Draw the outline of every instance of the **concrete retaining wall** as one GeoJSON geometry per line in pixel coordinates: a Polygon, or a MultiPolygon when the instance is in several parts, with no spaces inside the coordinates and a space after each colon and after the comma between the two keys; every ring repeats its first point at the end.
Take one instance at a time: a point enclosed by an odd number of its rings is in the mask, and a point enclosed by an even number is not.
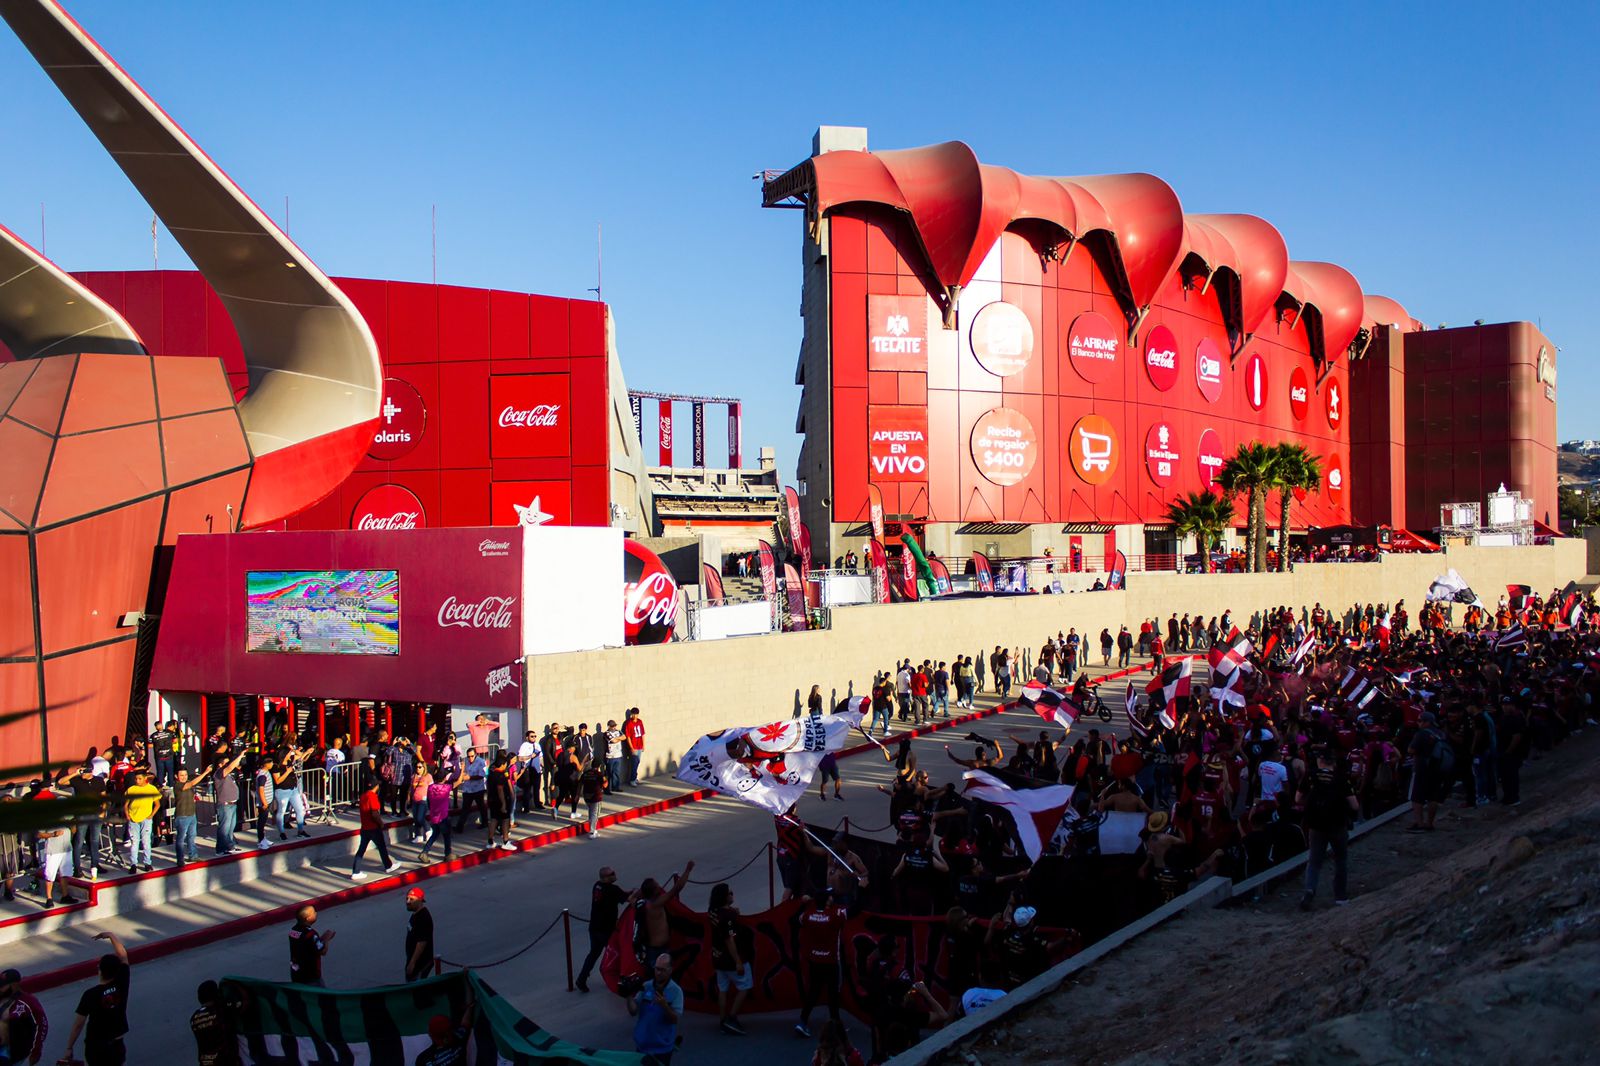
{"type": "Polygon", "coordinates": [[[857,606],[836,609],[831,631],[757,636],[709,642],[615,649],[534,657],[529,660],[530,722],[620,720],[626,707],[640,706],[647,729],[645,767],[651,774],[670,769],[677,756],[708,729],[786,718],[817,683],[829,700],[868,688],[875,671],[891,669],[898,657],[949,659],[960,653],[978,657],[998,645],[1036,650],[1045,637],[1072,627],[1094,639],[1102,628],[1184,613],[1212,616],[1229,609],[1242,626],[1253,612],[1279,605],[1324,607],[1341,612],[1354,603],[1405,601],[1414,621],[1431,580],[1452,566],[1492,605],[1508,583],[1524,583],[1541,593],[1585,576],[1585,542],[1566,538],[1546,546],[1515,548],[1454,547],[1442,555],[1385,555],[1380,562],[1302,565],[1292,574],[1185,575],[1170,573],[1130,573],[1127,591],[857,606]]]}

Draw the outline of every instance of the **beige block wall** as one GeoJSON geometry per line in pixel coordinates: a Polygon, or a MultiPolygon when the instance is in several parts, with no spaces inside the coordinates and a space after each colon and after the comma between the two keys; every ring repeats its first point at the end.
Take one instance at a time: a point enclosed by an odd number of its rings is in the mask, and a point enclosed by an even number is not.
{"type": "Polygon", "coordinates": [[[1127,591],[856,606],[835,610],[832,630],[531,657],[529,664],[530,721],[535,723],[621,720],[626,707],[640,706],[647,729],[646,771],[665,772],[694,739],[714,729],[787,718],[817,683],[830,701],[868,688],[875,671],[891,669],[898,658],[950,660],[959,653],[980,657],[997,644],[1036,650],[1046,637],[1073,627],[1095,639],[1101,628],[1188,613],[1210,617],[1228,609],[1242,625],[1255,611],[1281,605],[1347,610],[1352,604],[1405,602],[1414,621],[1431,581],[1452,566],[1491,605],[1511,582],[1530,585],[1541,594],[1586,574],[1586,546],[1582,540],[1566,539],[1547,546],[1516,548],[1452,548],[1443,555],[1387,555],[1378,563],[1302,565],[1292,574],[1185,575],[1130,573],[1127,591]]]}

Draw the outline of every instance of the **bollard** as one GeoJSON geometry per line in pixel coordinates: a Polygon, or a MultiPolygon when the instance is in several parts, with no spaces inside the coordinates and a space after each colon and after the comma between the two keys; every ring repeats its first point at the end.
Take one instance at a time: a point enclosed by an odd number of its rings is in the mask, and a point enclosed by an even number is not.
{"type": "Polygon", "coordinates": [[[571,918],[569,909],[563,908],[562,914],[565,940],[567,983],[568,991],[573,991],[575,987],[573,967],[571,932],[571,918]]]}

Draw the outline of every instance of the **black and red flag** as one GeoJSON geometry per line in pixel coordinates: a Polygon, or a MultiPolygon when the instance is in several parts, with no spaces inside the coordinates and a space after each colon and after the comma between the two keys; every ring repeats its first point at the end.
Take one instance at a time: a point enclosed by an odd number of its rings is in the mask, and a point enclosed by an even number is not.
{"type": "Polygon", "coordinates": [[[1171,708],[1179,698],[1191,695],[1192,659],[1182,658],[1167,665],[1160,674],[1153,678],[1147,685],[1147,692],[1152,694],[1162,691],[1167,708],[1171,708]]]}
{"type": "Polygon", "coordinates": [[[1069,731],[1083,712],[1083,708],[1071,699],[1069,695],[1036,681],[1031,681],[1022,688],[1018,704],[1032,710],[1046,721],[1060,726],[1069,731]]]}
{"type": "Polygon", "coordinates": [[[1253,644],[1237,627],[1233,627],[1225,643],[1212,648],[1207,656],[1212,672],[1222,677],[1229,677],[1236,671],[1242,670],[1247,673],[1254,671],[1254,666],[1249,659],[1254,650],[1253,644]]]}

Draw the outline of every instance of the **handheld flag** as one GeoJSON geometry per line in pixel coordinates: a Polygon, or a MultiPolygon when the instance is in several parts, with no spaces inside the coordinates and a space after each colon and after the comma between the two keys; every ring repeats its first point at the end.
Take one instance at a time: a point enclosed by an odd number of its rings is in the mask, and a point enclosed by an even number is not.
{"type": "Polygon", "coordinates": [[[1507,651],[1526,647],[1528,642],[1524,628],[1520,625],[1515,625],[1501,633],[1495,643],[1495,651],[1507,651]]]}
{"type": "Polygon", "coordinates": [[[1246,699],[1243,693],[1235,687],[1241,676],[1239,672],[1235,672],[1227,677],[1223,685],[1211,687],[1211,697],[1218,705],[1219,713],[1225,706],[1235,706],[1242,709],[1246,706],[1246,699]]]}
{"type": "Polygon", "coordinates": [[[1208,660],[1213,672],[1222,677],[1232,676],[1236,671],[1254,672],[1254,665],[1248,657],[1255,651],[1252,642],[1234,626],[1229,635],[1226,643],[1213,648],[1208,655],[1208,660]]]}
{"type": "Polygon", "coordinates": [[[807,790],[825,753],[841,751],[851,732],[863,721],[859,703],[854,708],[841,713],[796,719],[760,726],[721,730],[699,738],[680,759],[676,778],[692,786],[711,790],[778,815],[786,813],[807,790]]]}
{"type": "MultiPolygon", "coordinates": [[[[1191,695],[1192,660],[1184,658],[1170,664],[1147,685],[1147,692],[1154,693],[1161,690],[1168,708],[1172,707],[1178,698],[1191,695]]],[[[1162,716],[1164,724],[1169,715],[1164,711],[1162,716]]]]}
{"type": "Polygon", "coordinates": [[[1028,707],[1046,721],[1060,726],[1069,731],[1084,710],[1066,694],[1033,680],[1023,687],[1019,704],[1028,707]]]}
{"type": "Polygon", "coordinates": [[[1507,584],[1508,607],[1511,611],[1520,612],[1527,608],[1532,595],[1532,588],[1526,585],[1516,584],[1507,584]]]}
{"type": "Polygon", "coordinates": [[[970,770],[963,775],[967,782],[965,795],[1000,807],[1012,818],[1020,841],[1030,860],[1037,861],[1042,853],[1044,844],[1054,836],[1061,823],[1073,793],[1073,787],[1057,785],[1034,789],[1014,789],[992,774],[979,770],[970,770]]]}
{"type": "Polygon", "coordinates": [[[1302,659],[1311,652],[1317,642],[1314,632],[1308,631],[1305,636],[1296,647],[1290,659],[1291,666],[1299,664],[1302,659]]]}
{"type": "Polygon", "coordinates": [[[1378,622],[1376,628],[1377,639],[1381,649],[1388,650],[1391,638],[1391,614],[1387,609],[1378,622]]]}

